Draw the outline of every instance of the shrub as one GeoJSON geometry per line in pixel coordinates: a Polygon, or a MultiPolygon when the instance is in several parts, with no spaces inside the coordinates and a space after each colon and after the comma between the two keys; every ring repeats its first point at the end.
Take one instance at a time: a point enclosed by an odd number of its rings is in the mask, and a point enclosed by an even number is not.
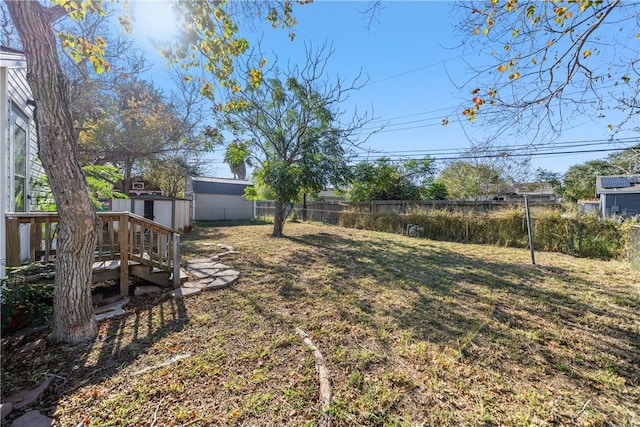
{"type": "MultiPolygon", "coordinates": [[[[342,212],[339,221],[340,226],[396,233],[405,233],[410,225],[421,226],[421,236],[430,239],[525,248],[529,246],[525,210],[514,208],[484,213],[476,213],[430,209],[414,209],[405,214],[373,214],[355,209],[342,212]]],[[[612,220],[601,220],[595,215],[588,215],[575,218],[565,217],[557,210],[539,208],[532,210],[532,229],[535,249],[552,252],[560,252],[587,257],[607,259],[625,257],[629,251],[627,241],[629,233],[622,232],[624,227],[612,220]]]]}
{"type": "Polygon", "coordinates": [[[7,287],[3,282],[0,292],[0,300],[2,307],[2,311],[1,322],[3,331],[14,331],[25,325],[38,325],[44,323],[49,319],[53,312],[53,286],[45,284],[22,284],[12,288],[7,287]]]}

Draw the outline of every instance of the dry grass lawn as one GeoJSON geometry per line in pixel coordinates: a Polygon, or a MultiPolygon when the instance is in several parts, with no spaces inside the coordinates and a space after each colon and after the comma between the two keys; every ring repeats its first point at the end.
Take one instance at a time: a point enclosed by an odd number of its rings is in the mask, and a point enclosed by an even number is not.
{"type": "Polygon", "coordinates": [[[38,408],[67,427],[83,421],[90,426],[315,425],[320,415],[318,380],[312,355],[293,328],[303,328],[324,355],[332,381],[331,423],[335,426],[370,425],[511,425],[640,426],[640,275],[623,262],[603,262],[548,253],[537,253],[538,266],[531,266],[527,250],[439,242],[387,234],[320,225],[291,223],[285,226],[286,238],[270,238],[270,225],[199,227],[183,238],[183,256],[195,258],[211,255],[216,243],[231,244],[242,253],[223,260],[243,273],[233,288],[179,300],[158,296],[133,298],[124,317],[102,322],[97,342],[72,347],[50,344],[28,356],[16,355],[20,339],[2,351],[2,395],[36,385],[46,373],[56,378],[38,408]],[[173,359],[174,364],[157,366],[173,359]]]}

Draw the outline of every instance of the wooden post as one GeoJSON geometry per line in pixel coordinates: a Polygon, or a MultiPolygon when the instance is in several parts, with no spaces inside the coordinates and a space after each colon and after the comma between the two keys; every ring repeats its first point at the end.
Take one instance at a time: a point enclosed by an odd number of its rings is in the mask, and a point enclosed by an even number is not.
{"type": "Polygon", "coordinates": [[[44,251],[45,254],[44,257],[45,262],[51,261],[50,260],[52,249],[52,242],[51,227],[51,223],[50,218],[46,218],[45,221],[45,229],[44,246],[45,244],[44,251]]]}
{"type": "Polygon", "coordinates": [[[14,267],[20,265],[20,244],[19,227],[19,223],[17,218],[6,218],[6,255],[7,259],[6,261],[8,267],[14,267]]]}
{"type": "Polygon", "coordinates": [[[173,264],[172,279],[173,285],[176,289],[180,284],[180,234],[174,232],[173,237],[173,253],[172,260],[173,264]]]}
{"type": "Polygon", "coordinates": [[[36,218],[31,218],[29,225],[29,262],[35,262],[40,260],[36,258],[37,251],[41,251],[41,240],[42,236],[41,229],[41,222],[36,222],[36,218]]]}
{"type": "Polygon", "coordinates": [[[118,227],[120,254],[120,296],[129,295],[129,253],[130,247],[128,225],[128,215],[123,213],[120,217],[118,227]]]}
{"type": "Polygon", "coordinates": [[[531,217],[530,212],[528,200],[527,196],[524,196],[525,208],[527,221],[527,225],[529,242],[532,265],[536,264],[535,260],[534,245],[532,227],[531,217]]]}

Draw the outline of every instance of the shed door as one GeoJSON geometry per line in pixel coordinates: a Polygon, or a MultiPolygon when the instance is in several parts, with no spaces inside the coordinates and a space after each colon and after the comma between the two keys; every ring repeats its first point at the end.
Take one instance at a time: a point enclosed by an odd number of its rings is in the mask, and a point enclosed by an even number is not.
{"type": "Polygon", "coordinates": [[[155,217],[154,214],[154,201],[152,200],[145,200],[144,203],[144,216],[145,218],[153,221],[155,217]]]}

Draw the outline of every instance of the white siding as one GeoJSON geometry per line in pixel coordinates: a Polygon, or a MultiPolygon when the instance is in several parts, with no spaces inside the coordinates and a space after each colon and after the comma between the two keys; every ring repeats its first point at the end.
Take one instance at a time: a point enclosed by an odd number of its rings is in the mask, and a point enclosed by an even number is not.
{"type": "MultiPolygon", "coordinates": [[[[25,210],[29,211],[35,208],[33,204],[36,199],[30,187],[31,180],[43,175],[44,173],[40,163],[37,158],[37,136],[34,117],[34,107],[27,103],[32,98],[30,89],[26,79],[26,64],[23,56],[15,53],[7,53],[3,51],[0,55],[0,179],[0,277],[5,277],[6,251],[4,242],[6,242],[5,213],[13,211],[15,207],[13,198],[14,190],[13,144],[14,120],[18,117],[24,120],[27,134],[26,160],[27,164],[25,190],[25,194],[33,196],[25,206],[25,210]]],[[[25,229],[21,234],[22,248],[28,248],[28,234],[25,229]]]]}
{"type": "MultiPolygon", "coordinates": [[[[7,73],[8,95],[10,114],[18,114],[27,121],[27,136],[28,140],[27,149],[27,159],[26,193],[33,196],[30,186],[30,181],[45,174],[38,157],[37,136],[34,117],[34,107],[27,104],[28,100],[32,99],[31,92],[26,79],[26,69],[20,68],[9,68],[7,73]]],[[[35,197],[31,197],[31,205],[27,205],[26,210],[29,211],[35,209],[35,197]]]]}
{"type": "Polygon", "coordinates": [[[174,228],[181,232],[185,232],[191,229],[191,200],[175,200],[174,221],[174,228]]]}
{"type": "Polygon", "coordinates": [[[154,203],[154,221],[169,227],[173,228],[172,219],[172,201],[168,200],[155,200],[154,203]]]}
{"type": "MultiPolygon", "coordinates": [[[[187,200],[154,200],[154,221],[165,226],[172,228],[180,232],[189,231],[191,227],[191,201],[187,200]]],[[[111,199],[111,210],[115,212],[132,212],[131,207],[133,203],[134,208],[132,213],[142,216],[144,216],[144,200],[140,199],[111,199]]]]}

